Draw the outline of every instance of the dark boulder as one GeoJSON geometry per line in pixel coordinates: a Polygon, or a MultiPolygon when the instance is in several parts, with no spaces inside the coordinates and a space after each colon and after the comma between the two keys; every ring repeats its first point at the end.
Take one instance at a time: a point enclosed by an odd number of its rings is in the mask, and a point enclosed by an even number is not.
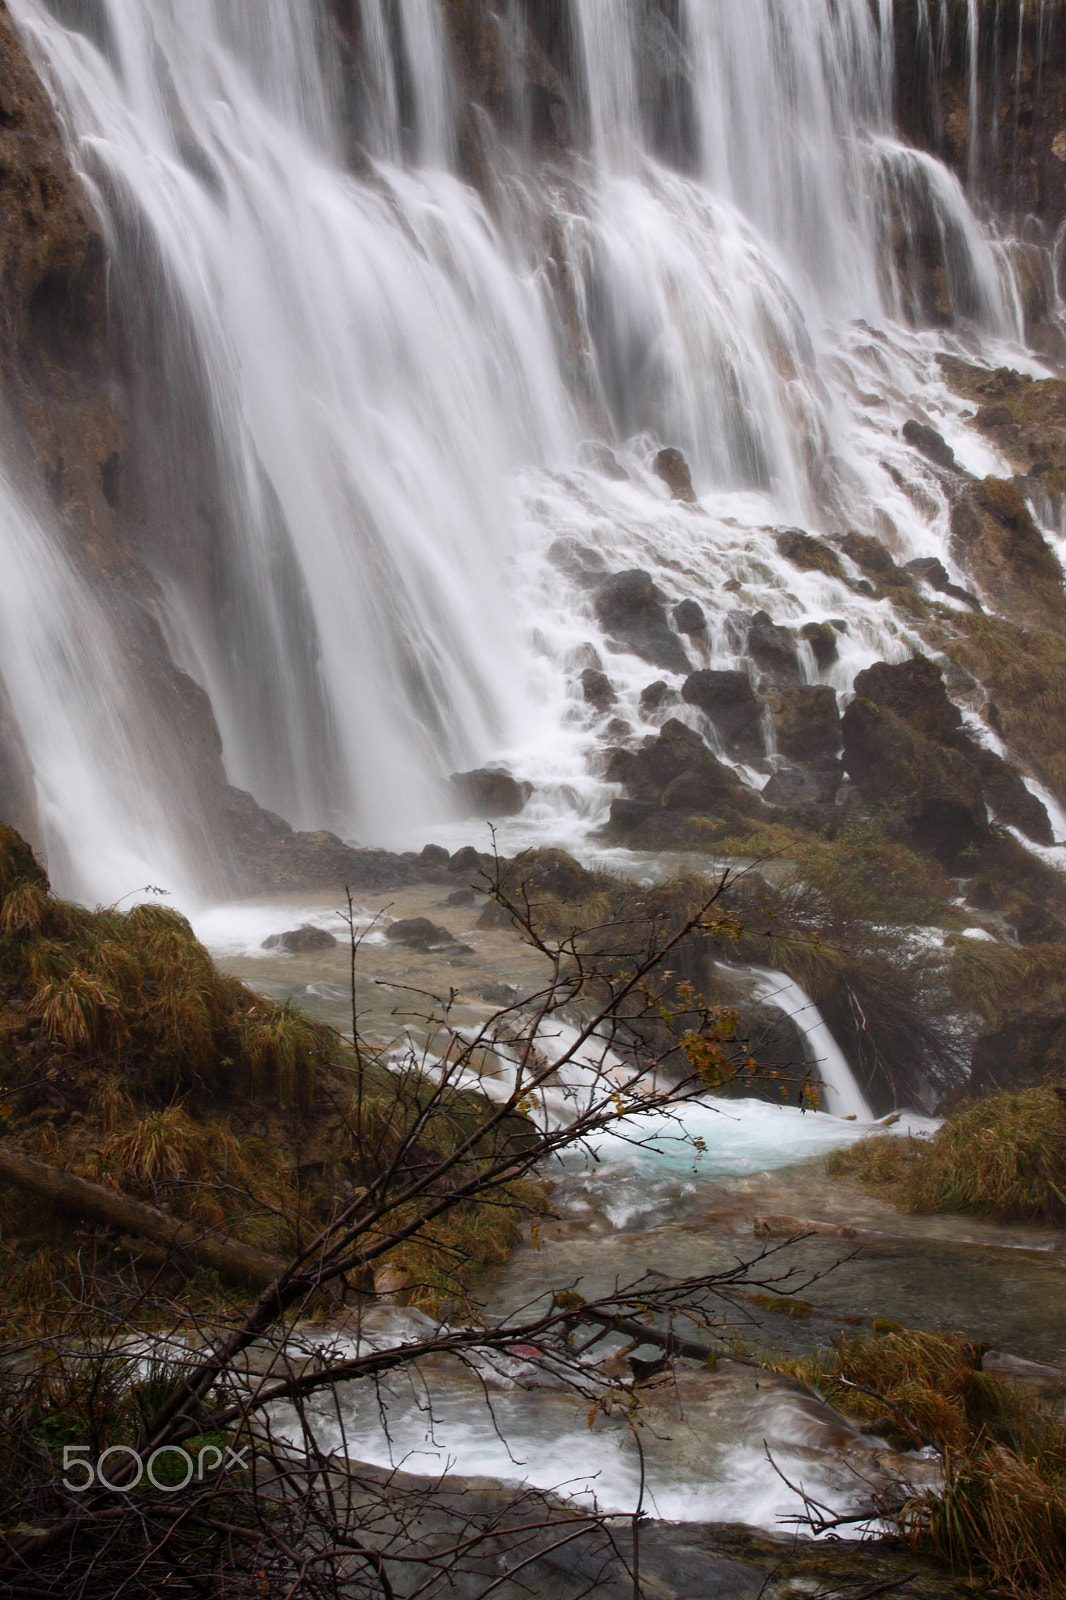
{"type": "Polygon", "coordinates": [[[602,887],[602,879],[581,866],[577,860],[566,852],[556,848],[538,848],[522,852],[507,863],[501,879],[504,890],[513,895],[524,885],[528,890],[552,895],[565,902],[578,902],[586,899],[602,887]]]}
{"type": "Polygon", "coordinates": [[[1051,824],[1044,805],[1028,790],[1017,770],[994,752],[979,745],[964,728],[961,713],[948,697],[941,673],[933,662],[919,656],[900,664],[877,663],[855,677],[856,694],[892,713],[923,738],[958,755],[968,765],[986,803],[1000,822],[1016,827],[1040,845],[1054,842],[1051,824]]]}
{"type": "Polygon", "coordinates": [[[963,851],[987,835],[988,819],[977,772],[962,754],[916,731],[900,715],[862,695],[849,705],[842,720],[844,767],[869,805],[895,810],[915,845],[933,854],[945,867],[953,866],[963,851]]]}
{"type": "Polygon", "coordinates": [[[843,764],[837,760],[815,769],[783,768],[774,773],[763,790],[761,797],[764,803],[788,811],[814,806],[833,805],[843,779],[843,764]]]}
{"type": "Polygon", "coordinates": [[[337,946],[339,942],[335,936],[328,931],[308,924],[303,924],[298,928],[270,936],[263,941],[262,949],[280,949],[293,954],[303,954],[312,953],[337,946]]]}
{"type": "Polygon", "coordinates": [[[398,919],[385,930],[388,941],[419,949],[427,949],[455,945],[455,940],[451,934],[424,917],[398,919]]]}
{"type": "Polygon", "coordinates": [[[1018,770],[993,751],[976,747],[975,758],[985,799],[999,822],[1017,829],[1035,843],[1045,846],[1054,844],[1054,833],[1045,805],[1027,788],[1018,770]]]}
{"type": "Polygon", "coordinates": [[[902,435],[905,442],[932,463],[943,470],[956,470],[955,453],[938,431],[930,426],[911,419],[903,424],[902,435]]]}
{"type": "Polygon", "coordinates": [[[978,613],[983,609],[979,600],[967,590],[953,583],[947,570],[939,559],[935,557],[916,558],[906,563],[903,570],[920,580],[926,582],[935,592],[945,594],[965,604],[978,613]]]}
{"type": "Polygon", "coordinates": [[[809,622],[800,629],[800,636],[809,643],[819,668],[823,670],[838,658],[837,632],[830,623],[824,622],[809,622]]]}
{"type": "Polygon", "coordinates": [[[597,617],[606,633],[626,649],[659,668],[680,673],[688,672],[690,664],[678,637],[670,628],[664,605],[665,598],[648,573],[640,569],[633,569],[610,576],[599,585],[594,604],[597,617]]]}
{"type": "Polygon", "coordinates": [[[677,691],[669,687],[664,680],[657,680],[643,690],[639,698],[639,708],[644,717],[650,717],[665,707],[678,702],[679,698],[677,691]]]}
{"type": "Polygon", "coordinates": [[[601,713],[606,711],[616,703],[617,696],[609,679],[605,673],[590,667],[585,669],[581,675],[582,690],[585,701],[601,713]]]}
{"type": "Polygon", "coordinates": [[[772,712],[778,748],[783,755],[804,764],[817,764],[838,754],[842,740],[841,723],[835,691],[824,685],[802,685],[781,690],[772,698],[772,712]]]}
{"type": "Polygon", "coordinates": [[[688,504],[696,504],[697,498],[692,483],[689,466],[681,452],[675,448],[669,447],[658,452],[654,462],[654,471],[669,488],[672,498],[688,504]]]}
{"type": "Polygon", "coordinates": [[[635,833],[647,822],[660,814],[660,808],[656,802],[639,801],[626,798],[612,800],[607,831],[612,836],[623,837],[635,833]]]}
{"type": "Polygon", "coordinates": [[[759,611],[754,617],[747,634],[747,651],[762,671],[775,680],[784,682],[799,680],[800,672],[793,634],[786,628],[774,623],[766,611],[759,611]]]}
{"type": "Polygon", "coordinates": [[[443,847],[431,843],[426,845],[420,853],[418,859],[421,865],[434,874],[441,870],[447,870],[450,859],[450,852],[443,847]]]}
{"type": "Polygon", "coordinates": [[[705,635],[707,630],[706,616],[701,606],[695,600],[687,599],[676,605],[673,614],[673,620],[679,632],[690,637],[699,637],[705,635]]]}
{"type": "Polygon", "coordinates": [[[448,867],[449,874],[467,873],[478,873],[491,858],[482,856],[472,845],[461,848],[451,856],[448,867]]]}
{"type": "MultiPolygon", "coordinates": [[[[883,544],[876,538],[851,530],[839,541],[845,553],[877,586],[893,588],[913,588],[913,578],[903,568],[899,567],[883,544]]],[[[876,590],[863,590],[861,582],[853,585],[857,592],[876,594],[876,590]]]]}
{"type": "Polygon", "coordinates": [[[704,669],[693,673],[686,681],[681,690],[682,699],[705,713],[728,748],[744,755],[760,755],[764,751],[761,726],[762,706],[747,675],[739,671],[719,671],[704,669]]]}
{"type": "Polygon", "coordinates": [[[662,793],[660,804],[665,810],[680,811],[687,815],[722,815],[724,806],[740,812],[758,810],[758,799],[747,790],[734,772],[711,756],[712,765],[701,764],[698,770],[692,770],[681,773],[668,784],[662,793]]]}
{"type": "Polygon", "coordinates": [[[924,735],[937,740],[952,740],[962,731],[962,715],[948,697],[941,672],[933,662],[921,655],[901,663],[878,662],[858,674],[854,681],[855,693],[894,713],[924,735]]]}
{"type": "Polygon", "coordinates": [[[520,813],[533,790],[528,782],[519,782],[505,769],[484,768],[462,773],[452,774],[450,780],[461,804],[463,815],[487,818],[512,816],[520,813]]]}

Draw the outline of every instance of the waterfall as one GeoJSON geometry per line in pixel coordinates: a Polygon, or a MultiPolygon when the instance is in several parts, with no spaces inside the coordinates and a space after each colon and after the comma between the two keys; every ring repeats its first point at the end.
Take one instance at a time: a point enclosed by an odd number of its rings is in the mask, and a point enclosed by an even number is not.
{"type": "Polygon", "coordinates": [[[779,1009],[796,1024],[805,1041],[810,1066],[822,1085],[823,1108],[835,1117],[846,1118],[854,1117],[860,1123],[872,1123],[874,1115],[855,1078],[849,1063],[837,1044],[815,1004],[795,982],[779,972],[755,969],[758,982],[753,991],[754,997],[779,1009]]]}
{"type": "MultiPolygon", "coordinates": [[[[149,561],[163,632],[175,663],[207,691],[221,735],[228,779],[289,820],[369,843],[419,845],[451,817],[450,771],[501,759],[536,788],[524,825],[564,841],[604,814],[593,729],[575,687],[578,663],[608,650],[583,589],[551,554],[570,538],[611,567],[651,566],[670,594],[697,597],[711,616],[707,661],[737,660],[722,583],[762,577],[774,617],[845,616],[850,632],[829,680],[844,693],[858,667],[912,652],[906,625],[849,590],[785,566],[767,530],[791,521],[817,532],[843,524],[885,537],[899,555],[937,554],[949,562],[946,503],[931,484],[932,514],[900,490],[898,429],[919,387],[952,414],[922,335],[915,261],[939,239],[950,306],[989,347],[1020,332],[1009,267],[943,166],[898,144],[891,127],[891,7],[887,0],[682,0],[676,19],[634,0],[568,0],[575,146],[566,162],[539,160],[522,117],[481,141],[481,187],[468,183],[470,133],[440,0],[350,0],[358,47],[345,86],[323,11],[310,0],[11,0],[10,12],[50,88],[109,245],[114,315],[131,351],[135,453],[154,505],[149,561]],[[702,502],[700,520],[671,504],[649,465],[666,442],[687,453],[702,502]],[[594,437],[615,447],[628,480],[606,479],[580,447],[594,437]]],[[[498,33],[508,104],[529,107],[531,93],[521,5],[511,5],[498,33]]],[[[637,727],[646,666],[623,653],[612,660],[621,714],[637,727]]],[[[56,820],[71,860],[99,854],[77,814],[56,820]]],[[[69,727],[69,761],[91,760],[85,736],[69,727]]]]}

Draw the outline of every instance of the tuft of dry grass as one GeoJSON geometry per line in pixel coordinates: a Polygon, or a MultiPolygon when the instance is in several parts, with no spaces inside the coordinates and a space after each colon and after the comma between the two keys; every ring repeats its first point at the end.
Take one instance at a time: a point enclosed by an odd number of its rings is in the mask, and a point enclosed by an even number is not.
{"type": "Polygon", "coordinates": [[[899,1526],[915,1546],[941,1557],[982,1587],[1028,1600],[1062,1600],[1066,1593],[1066,1418],[1010,1383],[980,1370],[983,1347],[952,1335],[900,1329],[883,1335],[839,1340],[832,1351],[775,1364],[817,1387],[836,1408],[864,1423],[890,1417],[889,1440],[903,1450],[931,1444],[944,1455],[944,1487],[914,1495],[899,1513],[899,1526]]]}
{"type": "Polygon", "coordinates": [[[1055,1221],[1066,1215],[1066,1105],[1053,1085],[997,1094],[957,1110],[930,1141],[903,1140],[887,1135],[868,1138],[827,1158],[827,1170],[888,1192],[892,1199],[914,1213],[964,1212],[1004,1219],[1055,1221]]]}

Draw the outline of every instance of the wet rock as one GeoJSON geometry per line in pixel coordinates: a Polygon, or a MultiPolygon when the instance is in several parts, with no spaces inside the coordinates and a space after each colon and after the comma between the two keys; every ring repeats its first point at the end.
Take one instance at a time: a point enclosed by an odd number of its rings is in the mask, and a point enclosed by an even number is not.
{"type": "Polygon", "coordinates": [[[619,798],[612,801],[607,829],[611,836],[625,837],[634,833],[646,823],[659,816],[660,810],[657,802],[638,801],[626,798],[619,798]]]}
{"type": "Polygon", "coordinates": [[[765,674],[778,681],[791,681],[799,678],[800,672],[793,635],[787,628],[773,623],[768,613],[760,610],[753,618],[747,637],[747,652],[765,674]]]}
{"type": "Polygon", "coordinates": [[[474,889],[469,886],[452,891],[446,898],[444,902],[445,907],[469,908],[477,903],[477,895],[474,889]]]}
{"type": "Polygon", "coordinates": [[[476,991],[479,997],[489,1004],[508,1007],[514,1004],[519,998],[519,991],[510,985],[499,983],[489,983],[483,985],[476,991]]]}
{"type": "Polygon", "coordinates": [[[951,516],[952,557],[970,572],[982,592],[993,600],[995,609],[1022,626],[1066,631],[1066,595],[1062,565],[1036,525],[1022,492],[1010,481],[989,477],[966,488],[956,499],[951,516]]]}
{"type": "Polygon", "coordinates": [[[899,716],[924,735],[937,740],[953,740],[962,733],[962,715],[948,696],[941,672],[933,662],[921,655],[901,663],[876,663],[856,676],[854,683],[855,693],[872,701],[899,716]]]}
{"type": "Polygon", "coordinates": [[[672,498],[688,504],[696,504],[697,498],[692,483],[690,469],[682,453],[675,448],[669,447],[658,452],[654,462],[654,471],[669,488],[672,498]]]}
{"type": "Polygon", "coordinates": [[[572,581],[584,587],[592,587],[603,581],[607,569],[605,560],[599,552],[575,539],[567,537],[555,540],[549,547],[547,553],[548,559],[572,581]]]}
{"type": "Polygon", "coordinates": [[[990,371],[950,356],[937,358],[945,377],[955,393],[977,404],[974,424],[1006,458],[1014,471],[1024,475],[1033,474],[1038,466],[1045,463],[1059,479],[1066,468],[1066,383],[1056,378],[1037,379],[1003,368],[990,371]]]}
{"type": "Polygon", "coordinates": [[[614,717],[608,723],[604,733],[612,739],[629,737],[633,732],[632,724],[622,718],[614,717]]]}
{"type": "Polygon", "coordinates": [[[966,604],[973,610],[979,612],[983,609],[979,600],[967,590],[953,583],[947,570],[939,559],[934,557],[915,559],[906,563],[903,570],[928,584],[936,592],[946,594],[966,604]]]}
{"type": "Polygon", "coordinates": [[[502,886],[512,895],[522,888],[553,896],[565,902],[578,902],[586,899],[602,887],[602,878],[583,867],[573,856],[559,849],[541,848],[521,852],[508,863],[502,875],[502,886]]]}
{"type": "Polygon", "coordinates": [[[606,711],[616,703],[617,695],[608,677],[602,672],[588,667],[581,674],[581,684],[585,701],[601,713],[606,711]]]}
{"type": "Polygon", "coordinates": [[[449,932],[425,917],[399,919],[391,924],[386,931],[386,937],[391,942],[405,945],[412,948],[425,950],[454,945],[456,941],[449,932]]]}
{"type": "Polygon", "coordinates": [[[591,468],[603,476],[616,481],[630,481],[630,474],[621,464],[609,446],[601,441],[586,441],[579,446],[578,457],[581,464],[591,468]]]}
{"type": "Polygon", "coordinates": [[[827,806],[834,802],[843,778],[843,762],[834,761],[815,769],[782,768],[774,773],[762,791],[762,798],[765,803],[790,812],[810,806],[827,806]]]}
{"type": "Polygon", "coordinates": [[[869,805],[894,808],[915,845],[933,854],[947,869],[954,865],[963,851],[977,844],[988,831],[988,819],[977,771],[960,753],[921,734],[893,712],[863,696],[860,690],[845,712],[842,722],[845,769],[869,805]]]}
{"type": "Polygon", "coordinates": [[[800,629],[800,636],[809,643],[819,668],[823,670],[838,658],[837,634],[831,624],[824,622],[809,622],[800,629]]]}
{"type": "Polygon", "coordinates": [[[1035,843],[1046,846],[1054,844],[1054,832],[1045,806],[1027,787],[1018,771],[994,751],[976,747],[975,758],[984,796],[998,822],[1016,828],[1035,843]]]}
{"type": "Polygon", "coordinates": [[[707,630],[706,616],[701,606],[691,599],[686,599],[676,606],[673,613],[673,620],[679,632],[690,637],[699,637],[705,635],[707,630]]]}
{"type": "Polygon", "coordinates": [[[824,685],[801,685],[778,691],[770,701],[778,748],[785,756],[805,764],[815,764],[838,755],[842,740],[841,723],[835,691],[824,685]]]}
{"type": "Polygon", "coordinates": [[[303,924],[298,928],[270,936],[263,941],[262,949],[280,949],[292,954],[303,954],[312,953],[337,946],[339,942],[335,936],[327,930],[315,927],[309,924],[303,924]]]}
{"type": "Polygon", "coordinates": [[[968,1094],[982,1095],[1037,1086],[1049,1080],[1066,1078],[1066,1008],[1059,999],[1036,1009],[1009,1013],[999,1027],[982,1033],[974,1045],[971,1062],[971,1077],[965,1089],[968,1094]]]}
{"type": "Polygon", "coordinates": [[[450,852],[443,847],[430,843],[423,848],[418,858],[421,865],[431,871],[447,869],[450,859],[450,852]]]}
{"type": "Polygon", "coordinates": [[[613,779],[624,784],[628,797],[613,804],[607,832],[612,836],[625,836],[647,848],[666,847],[680,839],[686,817],[711,816],[734,825],[744,817],[764,813],[760,798],[745,786],[734,771],[718,760],[695,732],[674,718],[666,723],[657,738],[647,738],[639,751],[617,752],[623,759],[614,764],[613,779]]]}
{"type": "Polygon", "coordinates": [[[352,847],[328,831],[296,832],[284,819],[262,807],[248,793],[230,787],[224,791],[223,830],[231,849],[234,879],[244,893],[318,889],[339,893],[347,886],[353,890],[391,890],[424,881],[425,873],[416,856],[352,847]]]}
{"type": "Polygon", "coordinates": [[[473,846],[466,846],[454,853],[449,861],[448,870],[450,874],[468,873],[478,873],[489,858],[482,856],[473,846]]]}
{"type": "Polygon", "coordinates": [[[797,529],[786,529],[775,534],[775,542],[781,554],[799,569],[807,571],[819,571],[828,576],[844,580],[844,570],[837,554],[822,540],[797,529]]]}
{"type": "Polygon", "coordinates": [[[532,785],[527,782],[518,782],[506,769],[485,768],[451,775],[450,781],[461,803],[464,815],[488,818],[514,816],[521,812],[532,791],[532,785]]]}
{"type": "Polygon", "coordinates": [[[902,435],[905,442],[932,463],[943,470],[954,470],[956,466],[954,452],[937,430],[930,426],[911,419],[903,424],[902,435]]]}
{"type": "Polygon", "coordinates": [[[664,680],[657,680],[645,688],[641,693],[639,700],[639,709],[647,719],[669,705],[678,703],[680,697],[675,689],[670,688],[664,680]]]}
{"type": "Polygon", "coordinates": [[[701,764],[698,770],[687,771],[672,780],[663,791],[660,804],[665,810],[680,811],[687,815],[724,815],[723,808],[753,811],[758,809],[758,803],[734,772],[712,756],[713,765],[701,764]]]}
{"type": "Polygon", "coordinates": [[[1036,843],[1050,844],[1054,838],[1045,806],[1028,790],[1017,770],[994,752],[979,745],[965,730],[960,712],[949,698],[939,668],[922,656],[900,664],[877,663],[855,678],[855,692],[892,713],[920,735],[960,756],[967,765],[979,787],[984,802],[1000,821],[1017,828],[1036,843]]]}
{"type": "Polygon", "coordinates": [[[759,755],[763,750],[761,723],[762,707],[746,674],[739,671],[719,671],[704,669],[690,675],[683,686],[681,693],[684,701],[697,707],[706,714],[726,746],[740,754],[759,755]]]}
{"type": "MultiPolygon", "coordinates": [[[[877,538],[854,531],[848,532],[839,543],[846,554],[878,587],[899,588],[913,588],[913,579],[903,568],[899,567],[883,544],[877,538]]],[[[876,594],[876,590],[864,591],[860,582],[854,585],[857,592],[870,592],[876,594]]]]}
{"type": "Polygon", "coordinates": [[[664,606],[665,597],[646,571],[632,569],[611,576],[599,585],[594,604],[597,616],[606,633],[626,649],[654,665],[667,670],[682,673],[689,671],[690,664],[677,635],[670,630],[664,606]]]}

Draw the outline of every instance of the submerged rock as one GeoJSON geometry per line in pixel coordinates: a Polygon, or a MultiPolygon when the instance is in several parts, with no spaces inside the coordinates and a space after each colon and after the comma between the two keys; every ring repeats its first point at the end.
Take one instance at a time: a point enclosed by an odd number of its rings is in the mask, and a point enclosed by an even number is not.
{"type": "Polygon", "coordinates": [[[642,659],[662,669],[683,673],[689,671],[690,663],[677,635],[670,628],[664,605],[665,597],[648,573],[640,569],[631,569],[612,575],[599,585],[594,604],[597,617],[606,633],[618,643],[642,659]]]}

